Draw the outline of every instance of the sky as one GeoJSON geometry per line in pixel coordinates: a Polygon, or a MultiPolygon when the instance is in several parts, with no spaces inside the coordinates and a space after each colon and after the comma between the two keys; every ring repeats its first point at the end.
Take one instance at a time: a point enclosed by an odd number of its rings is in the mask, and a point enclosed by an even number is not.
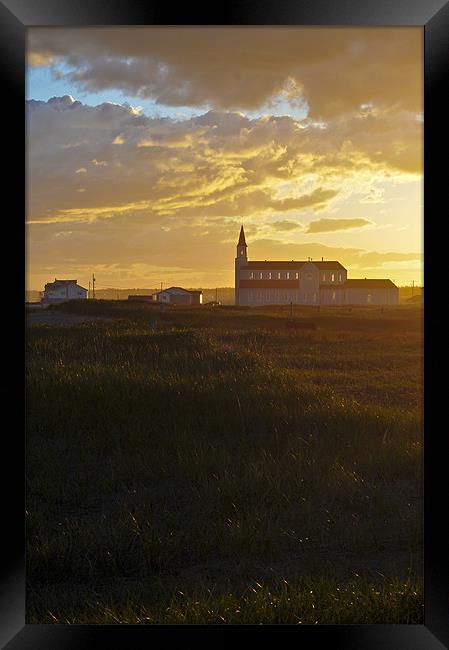
{"type": "Polygon", "coordinates": [[[246,27],[213,28],[121,27],[117,28],[35,28],[28,30],[27,75],[27,218],[26,273],[28,289],[42,290],[45,283],[56,278],[75,278],[86,288],[93,272],[97,287],[135,288],[176,285],[194,287],[233,286],[235,248],[242,222],[245,228],[249,259],[296,260],[318,259],[339,260],[348,270],[348,277],[391,278],[399,285],[422,283],[423,229],[423,71],[422,28],[246,27]]]}

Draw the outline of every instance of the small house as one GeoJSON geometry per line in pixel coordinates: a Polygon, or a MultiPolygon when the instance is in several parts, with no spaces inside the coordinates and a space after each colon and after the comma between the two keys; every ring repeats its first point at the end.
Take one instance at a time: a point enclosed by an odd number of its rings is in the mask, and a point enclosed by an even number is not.
{"type": "Polygon", "coordinates": [[[77,280],[59,280],[55,278],[54,282],[46,283],[41,301],[42,305],[47,305],[75,299],[87,299],[88,290],[77,284],[77,280]]]}
{"type": "Polygon", "coordinates": [[[202,304],[202,291],[196,290],[189,290],[179,287],[171,287],[161,291],[153,295],[153,300],[154,300],[160,303],[168,304],[191,305],[198,305],[202,304]]]}

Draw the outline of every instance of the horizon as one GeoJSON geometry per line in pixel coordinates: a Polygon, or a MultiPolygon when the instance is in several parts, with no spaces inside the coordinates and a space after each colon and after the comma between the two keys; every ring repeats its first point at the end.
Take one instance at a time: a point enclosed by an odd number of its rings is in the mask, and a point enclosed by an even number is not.
{"type": "MultiPolygon", "coordinates": [[[[132,286],[124,287],[104,287],[96,285],[95,290],[96,292],[111,291],[155,291],[159,291],[161,287],[130,287],[132,286]]],[[[225,290],[234,291],[235,287],[231,285],[227,286],[210,286],[190,285],[183,288],[190,290],[198,289],[199,290],[206,291],[225,290]]],[[[410,283],[408,284],[397,284],[396,286],[401,289],[410,288],[424,290],[424,284],[414,284],[410,283]]],[[[43,293],[43,289],[26,288],[24,292],[30,292],[43,293]]],[[[166,289],[176,285],[169,285],[162,288],[166,289]]],[[[85,283],[77,281],[80,285],[84,287],[85,283]]]]}
{"type": "Polygon", "coordinates": [[[422,286],[423,156],[422,28],[126,28],[30,29],[27,62],[28,190],[26,291],[39,291],[55,277],[76,277],[84,287],[93,273],[109,289],[121,290],[148,285],[233,288],[235,248],[241,223],[245,225],[250,259],[335,259],[348,268],[348,277],[389,278],[398,286],[422,286]]]}

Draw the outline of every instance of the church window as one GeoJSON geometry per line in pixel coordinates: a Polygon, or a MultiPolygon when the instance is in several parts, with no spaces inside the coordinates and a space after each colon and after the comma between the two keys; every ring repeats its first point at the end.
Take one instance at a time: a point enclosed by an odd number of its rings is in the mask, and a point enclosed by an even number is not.
{"type": "Polygon", "coordinates": [[[281,279],[281,274],[279,271],[277,275],[278,279],[281,279]]]}
{"type": "Polygon", "coordinates": [[[334,290],[332,293],[332,300],[335,301],[336,299],[336,293],[334,290]]]}
{"type": "Polygon", "coordinates": [[[252,272],[250,272],[250,279],[253,279],[254,277],[254,273],[252,272]]]}
{"type": "Polygon", "coordinates": [[[331,275],[331,281],[334,282],[335,280],[335,275],[333,272],[331,275]]]}
{"type": "Polygon", "coordinates": [[[324,271],[322,274],[322,281],[324,282],[326,279],[326,275],[324,271]]]}
{"type": "Polygon", "coordinates": [[[299,274],[297,271],[295,274],[295,279],[299,279],[299,274]]]}
{"type": "Polygon", "coordinates": [[[271,279],[272,279],[272,274],[270,271],[268,274],[268,278],[271,279]]]}
{"type": "Polygon", "coordinates": [[[261,271],[259,274],[259,279],[263,279],[263,274],[261,271]]]}
{"type": "Polygon", "coordinates": [[[339,281],[342,282],[342,275],[343,274],[339,273],[339,281]]]}
{"type": "Polygon", "coordinates": [[[290,274],[288,271],[286,274],[286,278],[289,279],[290,278],[290,274]]]}

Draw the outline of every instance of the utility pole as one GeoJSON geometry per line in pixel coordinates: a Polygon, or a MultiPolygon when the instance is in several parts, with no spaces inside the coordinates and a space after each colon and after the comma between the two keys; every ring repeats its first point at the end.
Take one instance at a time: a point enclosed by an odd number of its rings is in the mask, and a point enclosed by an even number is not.
{"type": "Polygon", "coordinates": [[[218,288],[216,288],[215,295],[215,302],[218,302],[218,288]]]}
{"type": "Polygon", "coordinates": [[[91,298],[91,282],[89,281],[88,297],[89,298],[91,298]]]}
{"type": "Polygon", "coordinates": [[[160,290],[162,293],[163,283],[161,280],[160,286],[160,290]]]}
{"type": "Polygon", "coordinates": [[[96,280],[94,274],[92,274],[92,289],[93,299],[95,299],[95,282],[96,280]]]}

